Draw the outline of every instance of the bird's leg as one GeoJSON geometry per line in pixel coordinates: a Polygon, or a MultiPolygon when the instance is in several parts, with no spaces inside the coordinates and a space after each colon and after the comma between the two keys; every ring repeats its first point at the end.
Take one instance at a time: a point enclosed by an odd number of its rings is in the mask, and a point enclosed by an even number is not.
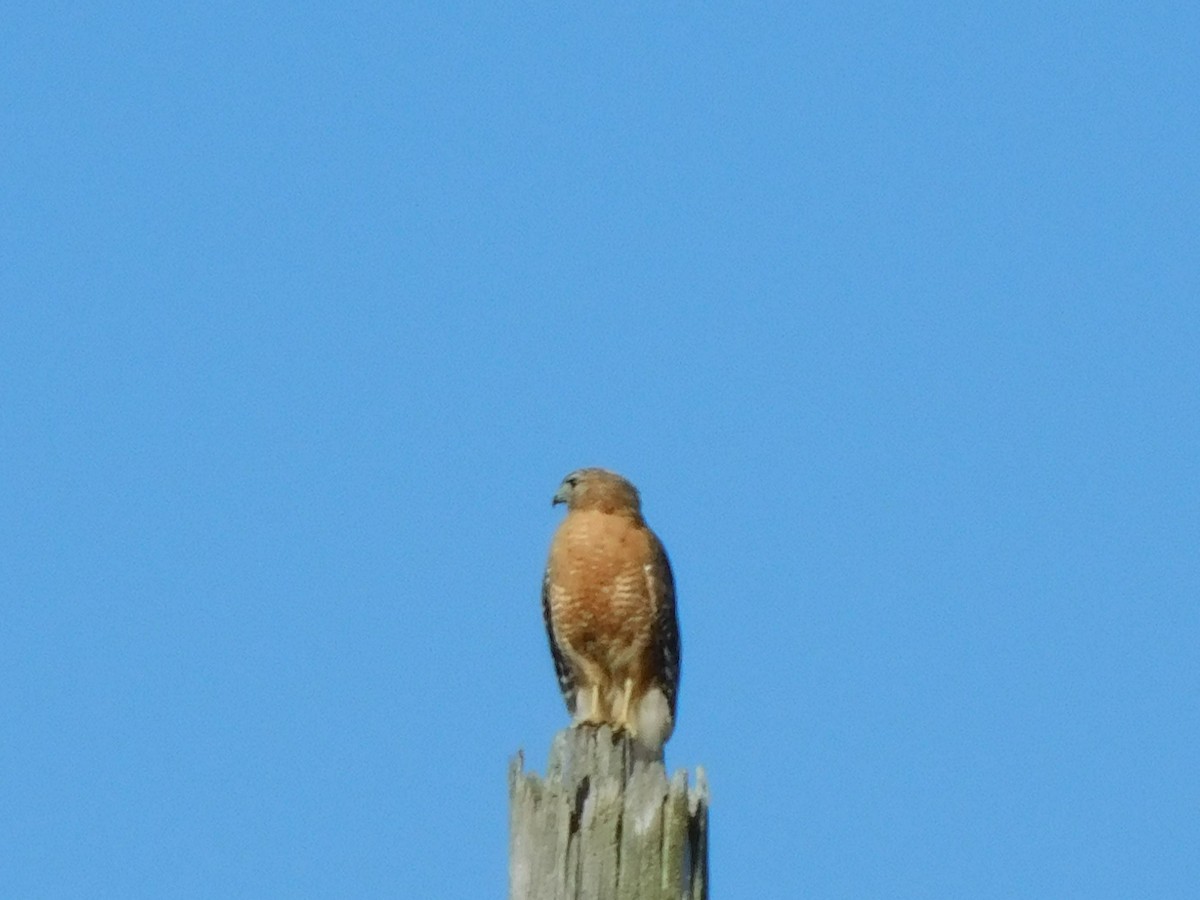
{"type": "Polygon", "coordinates": [[[601,697],[601,686],[599,681],[594,681],[590,687],[590,710],[588,718],[589,722],[593,724],[601,724],[604,718],[601,697]]]}
{"type": "Polygon", "coordinates": [[[593,679],[586,689],[586,703],[579,709],[575,724],[580,725],[600,725],[604,721],[600,704],[601,687],[598,680],[593,679]]]}
{"type": "Polygon", "coordinates": [[[631,717],[631,712],[634,684],[633,678],[627,677],[624,682],[618,708],[615,712],[615,720],[618,730],[624,730],[632,737],[636,737],[636,726],[631,717]]]}

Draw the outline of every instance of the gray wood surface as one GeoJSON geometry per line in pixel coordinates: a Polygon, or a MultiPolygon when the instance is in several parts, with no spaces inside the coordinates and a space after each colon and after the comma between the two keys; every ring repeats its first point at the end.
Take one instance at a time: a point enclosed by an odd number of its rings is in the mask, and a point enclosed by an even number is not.
{"type": "Polygon", "coordinates": [[[563,730],[554,739],[545,777],[525,771],[521,753],[510,763],[510,900],[707,900],[707,856],[708,792],[703,769],[697,768],[695,785],[689,788],[687,773],[679,770],[669,782],[661,762],[635,759],[628,740],[607,728],[582,727],[563,730]]]}

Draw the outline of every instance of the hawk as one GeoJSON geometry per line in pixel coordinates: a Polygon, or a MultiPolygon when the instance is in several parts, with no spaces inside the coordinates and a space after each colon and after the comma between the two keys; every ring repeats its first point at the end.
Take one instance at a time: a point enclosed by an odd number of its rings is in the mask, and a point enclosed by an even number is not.
{"type": "Polygon", "coordinates": [[[664,546],[642,518],[638,490],[622,476],[601,468],[583,468],[567,474],[553,497],[552,505],[565,504],[568,512],[552,539],[542,589],[543,612],[558,681],[574,725],[609,725],[630,735],[650,755],[658,758],[673,729],[680,670],[680,646],[673,575],[664,546]]]}

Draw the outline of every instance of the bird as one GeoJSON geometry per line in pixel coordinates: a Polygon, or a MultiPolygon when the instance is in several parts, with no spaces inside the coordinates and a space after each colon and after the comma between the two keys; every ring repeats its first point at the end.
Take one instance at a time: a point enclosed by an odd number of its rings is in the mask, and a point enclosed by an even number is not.
{"type": "Polygon", "coordinates": [[[552,537],[542,587],[543,614],[556,674],[573,726],[609,726],[630,736],[639,755],[662,759],[663,746],[673,732],[680,675],[681,652],[673,573],[664,546],[642,517],[639,492],[629,480],[612,471],[595,467],[578,469],[566,475],[553,496],[552,507],[564,503],[568,511],[552,537]]]}

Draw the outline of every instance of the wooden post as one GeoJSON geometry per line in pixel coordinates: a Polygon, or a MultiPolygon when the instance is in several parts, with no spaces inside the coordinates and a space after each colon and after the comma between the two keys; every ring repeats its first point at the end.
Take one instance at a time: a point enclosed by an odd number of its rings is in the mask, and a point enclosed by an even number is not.
{"type": "Polygon", "coordinates": [[[510,811],[510,900],[708,900],[707,864],[708,792],[703,769],[697,768],[695,786],[689,789],[686,771],[680,771],[668,782],[662,762],[635,761],[629,741],[606,726],[570,728],[555,736],[544,781],[537,773],[526,773],[520,752],[511,762],[509,773],[510,811]]]}

